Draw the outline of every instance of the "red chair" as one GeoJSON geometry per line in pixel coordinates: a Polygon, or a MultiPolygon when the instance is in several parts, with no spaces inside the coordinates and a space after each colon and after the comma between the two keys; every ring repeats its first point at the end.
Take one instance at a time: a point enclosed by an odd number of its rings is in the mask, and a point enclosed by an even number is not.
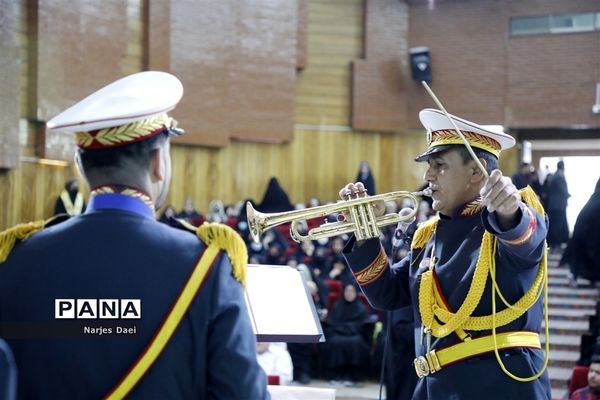
{"type": "Polygon", "coordinates": [[[329,289],[330,293],[330,295],[332,294],[341,295],[342,289],[342,283],[340,280],[326,279],[324,282],[329,289]]]}
{"type": "Polygon", "coordinates": [[[588,375],[589,367],[581,366],[575,366],[572,373],[569,383],[568,394],[569,398],[573,392],[588,385],[588,375]]]}
{"type": "Polygon", "coordinates": [[[334,303],[341,297],[341,293],[338,293],[330,292],[328,297],[327,304],[327,310],[331,311],[332,308],[334,303]]]}

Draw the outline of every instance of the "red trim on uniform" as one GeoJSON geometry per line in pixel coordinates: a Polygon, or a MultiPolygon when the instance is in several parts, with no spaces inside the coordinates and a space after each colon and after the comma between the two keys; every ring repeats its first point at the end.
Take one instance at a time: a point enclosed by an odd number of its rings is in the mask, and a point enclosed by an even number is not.
{"type": "Polygon", "coordinates": [[[524,243],[530,239],[537,226],[537,221],[535,217],[528,207],[525,208],[530,218],[528,226],[524,233],[519,237],[515,239],[511,240],[503,240],[505,243],[513,245],[520,245],[524,243]]]}
{"type": "Polygon", "coordinates": [[[444,295],[439,282],[435,269],[433,269],[432,272],[433,281],[436,286],[438,292],[446,308],[449,312],[453,312],[452,309],[444,295]]]}

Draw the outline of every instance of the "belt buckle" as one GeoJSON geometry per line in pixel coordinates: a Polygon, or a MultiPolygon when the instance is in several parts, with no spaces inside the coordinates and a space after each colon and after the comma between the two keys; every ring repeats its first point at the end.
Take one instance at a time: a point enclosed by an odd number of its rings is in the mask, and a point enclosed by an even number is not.
{"type": "Polygon", "coordinates": [[[430,372],[430,369],[429,364],[425,356],[420,356],[414,359],[414,365],[416,373],[419,378],[422,378],[428,376],[430,372]]]}

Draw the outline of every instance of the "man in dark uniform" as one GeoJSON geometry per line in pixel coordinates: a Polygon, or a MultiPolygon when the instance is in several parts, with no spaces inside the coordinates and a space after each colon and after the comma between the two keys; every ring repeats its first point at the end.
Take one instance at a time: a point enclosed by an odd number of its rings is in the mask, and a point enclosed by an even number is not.
{"type": "MultiPolygon", "coordinates": [[[[409,254],[391,269],[381,245],[376,238],[358,242],[353,237],[346,246],[345,255],[357,281],[373,306],[384,309],[393,309],[412,304],[415,318],[415,370],[419,378],[413,399],[550,399],[550,388],[544,352],[541,348],[539,336],[543,317],[542,296],[547,266],[545,252],[546,221],[541,206],[530,189],[519,192],[509,179],[496,169],[499,150],[514,146],[514,139],[508,135],[491,131],[458,117],[452,117],[474,151],[481,165],[477,165],[447,117],[440,110],[421,110],[420,119],[429,132],[429,148],[415,161],[426,161],[430,165],[424,177],[432,191],[433,207],[438,213],[437,217],[421,225],[415,234],[409,254]]],[[[363,197],[362,185],[350,183],[339,192],[342,198],[363,197]]],[[[375,211],[381,216],[380,206],[375,211]]]]}
{"type": "Polygon", "coordinates": [[[18,397],[25,399],[87,399],[102,398],[179,399],[269,399],[266,376],[256,360],[256,344],[244,298],[243,284],[247,252],[242,240],[229,227],[206,225],[195,230],[178,229],[156,222],[155,212],[167,195],[171,172],[168,137],[182,133],[167,114],[181,98],[183,90],[178,78],[163,72],[141,72],[121,79],[96,92],[47,123],[51,131],[74,131],[78,147],[76,160],[91,190],[91,198],[85,213],[65,221],[22,225],[2,233],[0,255],[0,335],[5,337],[13,350],[19,374],[18,397]]]}

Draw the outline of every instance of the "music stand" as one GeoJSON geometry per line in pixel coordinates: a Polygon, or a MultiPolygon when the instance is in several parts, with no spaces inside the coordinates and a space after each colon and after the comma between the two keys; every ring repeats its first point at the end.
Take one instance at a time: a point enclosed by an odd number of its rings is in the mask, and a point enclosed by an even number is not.
{"type": "Polygon", "coordinates": [[[312,298],[301,273],[298,269],[286,266],[249,264],[247,269],[246,282],[246,302],[257,341],[264,342],[312,343],[325,341],[323,331],[312,298]]]}

